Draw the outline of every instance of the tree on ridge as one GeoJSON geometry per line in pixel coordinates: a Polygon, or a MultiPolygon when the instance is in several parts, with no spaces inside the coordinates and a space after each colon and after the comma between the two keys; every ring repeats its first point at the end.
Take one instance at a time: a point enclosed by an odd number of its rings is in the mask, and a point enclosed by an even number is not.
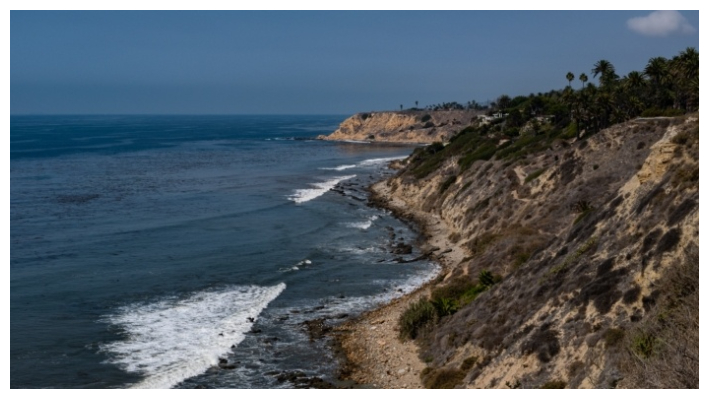
{"type": "Polygon", "coordinates": [[[573,73],[572,72],[568,72],[566,75],[566,79],[567,79],[569,83],[568,82],[568,86],[570,89],[571,81],[573,81],[575,77],[573,73]]]}

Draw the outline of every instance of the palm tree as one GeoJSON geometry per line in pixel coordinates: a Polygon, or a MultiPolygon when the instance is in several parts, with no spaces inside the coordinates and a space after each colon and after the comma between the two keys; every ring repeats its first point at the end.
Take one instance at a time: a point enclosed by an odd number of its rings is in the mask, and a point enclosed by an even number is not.
{"type": "Polygon", "coordinates": [[[588,79],[587,75],[585,73],[581,73],[579,76],[579,79],[582,83],[582,88],[586,89],[585,88],[585,84],[588,79]]]}
{"type": "Polygon", "coordinates": [[[400,104],[400,111],[403,111],[403,104],[400,104]]]}
{"type": "Polygon", "coordinates": [[[572,72],[568,72],[566,75],[566,78],[568,81],[569,82],[568,87],[570,87],[571,81],[573,81],[575,76],[574,75],[572,72]]]}
{"type": "Polygon", "coordinates": [[[699,54],[694,48],[688,47],[669,62],[669,74],[672,79],[672,85],[675,92],[675,107],[680,108],[682,107],[688,110],[693,110],[698,102],[699,93],[698,90],[698,85],[693,82],[698,82],[699,70],[699,54]]]}
{"type": "Polygon", "coordinates": [[[418,104],[419,102],[417,99],[415,102],[416,108],[418,108],[418,104]]]}
{"type": "Polygon", "coordinates": [[[609,61],[605,60],[600,60],[595,64],[592,70],[594,78],[595,77],[600,74],[601,75],[600,80],[601,86],[608,86],[612,84],[619,76],[615,73],[615,68],[609,61]]]}
{"type": "Polygon", "coordinates": [[[580,134],[581,104],[579,100],[579,95],[572,90],[569,85],[562,93],[562,101],[567,105],[571,112],[571,116],[576,122],[576,138],[579,139],[580,138],[580,134]]]}
{"type": "Polygon", "coordinates": [[[671,102],[669,91],[669,61],[663,57],[654,57],[649,60],[644,70],[644,75],[648,77],[652,85],[651,88],[652,97],[654,101],[654,105],[660,108],[664,108],[669,105],[671,102]]]}
{"type": "Polygon", "coordinates": [[[698,76],[699,72],[699,54],[694,47],[688,47],[683,51],[676,57],[678,61],[678,69],[684,79],[690,80],[698,76]]]}
{"type": "Polygon", "coordinates": [[[511,103],[511,99],[508,95],[504,94],[497,98],[497,105],[500,112],[504,113],[505,109],[508,108],[509,104],[511,103]]]}
{"type": "Polygon", "coordinates": [[[665,83],[668,76],[668,62],[666,58],[662,57],[654,57],[649,60],[644,70],[644,75],[650,78],[653,84],[660,86],[665,83]]]}
{"type": "Polygon", "coordinates": [[[625,82],[626,86],[630,89],[638,89],[644,87],[645,83],[642,73],[635,71],[631,71],[627,76],[625,82]]]}

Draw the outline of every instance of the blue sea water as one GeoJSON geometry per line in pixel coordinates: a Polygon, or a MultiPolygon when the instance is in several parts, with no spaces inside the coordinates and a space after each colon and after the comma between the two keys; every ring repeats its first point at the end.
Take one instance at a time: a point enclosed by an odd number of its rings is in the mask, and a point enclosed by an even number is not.
{"type": "Polygon", "coordinates": [[[389,247],[396,242],[414,242],[416,234],[386,211],[366,206],[366,186],[393,172],[386,169],[387,161],[409,155],[411,147],[316,141],[315,136],[332,132],[345,116],[11,116],[11,260],[11,298],[10,387],[15,388],[98,388],[289,387],[290,382],[278,382],[274,373],[294,370],[333,381],[338,364],[324,340],[310,340],[302,324],[306,320],[359,313],[408,291],[435,275],[438,266],[426,261],[403,264],[393,262],[389,247]],[[230,368],[217,367],[221,357],[230,368]]]}

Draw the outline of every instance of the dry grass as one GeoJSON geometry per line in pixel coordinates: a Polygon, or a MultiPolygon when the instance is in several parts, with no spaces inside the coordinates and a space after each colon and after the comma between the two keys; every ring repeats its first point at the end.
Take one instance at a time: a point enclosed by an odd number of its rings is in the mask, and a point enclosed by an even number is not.
{"type": "Polygon", "coordinates": [[[623,388],[699,388],[699,249],[695,247],[686,251],[685,259],[669,269],[659,289],[664,293],[658,300],[657,304],[626,338],[627,349],[621,366],[626,378],[620,383],[623,388]]]}
{"type": "Polygon", "coordinates": [[[427,389],[452,389],[461,383],[466,374],[465,371],[453,369],[437,369],[425,368],[421,375],[422,382],[427,389]]]}

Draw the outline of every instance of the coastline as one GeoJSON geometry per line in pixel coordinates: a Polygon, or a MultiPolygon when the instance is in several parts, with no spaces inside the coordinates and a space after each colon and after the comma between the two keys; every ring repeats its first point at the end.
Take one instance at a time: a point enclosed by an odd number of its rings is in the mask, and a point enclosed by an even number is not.
{"type": "Polygon", "coordinates": [[[465,258],[466,254],[462,248],[448,240],[449,230],[445,222],[437,215],[415,210],[405,199],[393,195],[387,178],[370,186],[370,205],[390,210],[398,218],[415,224],[423,239],[422,250],[433,261],[437,262],[441,268],[439,275],[412,292],[370,311],[364,313],[336,327],[333,331],[335,350],[344,358],[340,373],[340,379],[352,380],[358,384],[387,389],[402,388],[424,388],[419,376],[426,366],[425,362],[419,358],[417,345],[409,340],[403,342],[399,339],[398,322],[400,316],[412,302],[429,294],[430,288],[438,282],[445,280],[452,270],[465,258]]]}

